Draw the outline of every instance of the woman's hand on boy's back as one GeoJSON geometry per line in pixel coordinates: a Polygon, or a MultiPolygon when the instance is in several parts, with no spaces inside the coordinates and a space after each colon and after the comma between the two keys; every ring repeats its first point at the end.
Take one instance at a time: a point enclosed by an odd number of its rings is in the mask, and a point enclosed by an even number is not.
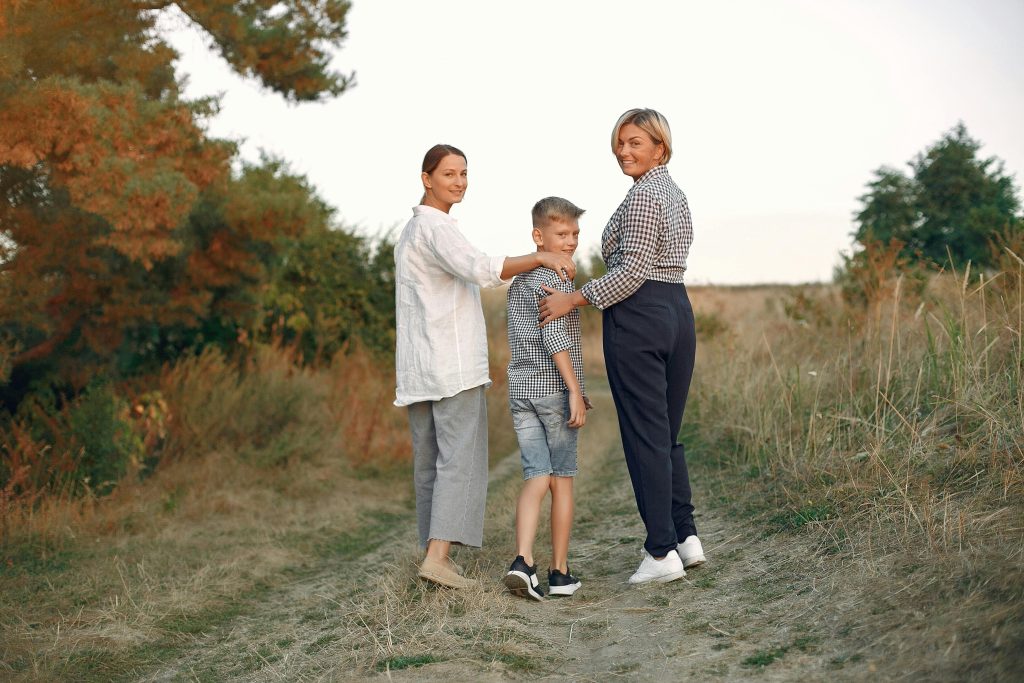
{"type": "Polygon", "coordinates": [[[586,305],[589,303],[579,289],[569,294],[551,288],[546,285],[540,287],[549,294],[538,301],[540,327],[544,327],[547,324],[567,314],[577,307],[586,305]]]}

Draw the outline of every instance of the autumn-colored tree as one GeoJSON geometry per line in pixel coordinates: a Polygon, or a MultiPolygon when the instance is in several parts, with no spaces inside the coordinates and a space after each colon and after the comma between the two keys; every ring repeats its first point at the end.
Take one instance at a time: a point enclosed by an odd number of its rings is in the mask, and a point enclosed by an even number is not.
{"type": "Polygon", "coordinates": [[[0,385],[8,383],[7,406],[43,375],[74,390],[83,386],[98,367],[134,364],[145,349],[182,342],[167,335],[195,335],[211,325],[230,335],[251,316],[272,246],[279,237],[322,229],[328,215],[310,190],[274,166],[231,174],[234,145],[206,137],[203,120],[216,110],[216,100],[185,101],[172,68],[176,54],[156,29],[160,12],[179,10],[207,33],[213,46],[238,72],[255,78],[293,102],[337,95],[351,85],[351,77],[328,70],[329,50],[342,42],[348,3],[344,0],[183,0],[176,2],[113,0],[0,0],[0,385]]]}

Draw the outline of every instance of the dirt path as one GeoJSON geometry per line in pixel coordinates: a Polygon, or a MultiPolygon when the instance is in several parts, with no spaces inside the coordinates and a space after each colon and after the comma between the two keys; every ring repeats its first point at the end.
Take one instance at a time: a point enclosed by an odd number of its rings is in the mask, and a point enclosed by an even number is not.
{"type": "MultiPolygon", "coordinates": [[[[641,557],[642,531],[622,458],[610,396],[594,395],[596,407],[581,438],[580,474],[577,480],[577,518],[569,563],[584,585],[574,597],[537,603],[508,596],[500,582],[511,556],[514,501],[520,485],[518,454],[505,458],[492,470],[484,551],[463,551],[457,558],[482,585],[480,593],[459,593],[434,589],[415,580],[414,517],[373,529],[381,543],[366,555],[339,560],[261,598],[228,625],[198,636],[174,659],[142,680],[385,680],[408,681],[557,680],[684,680],[696,676],[718,679],[808,680],[862,678],[874,670],[867,651],[842,649],[863,639],[840,637],[851,628],[832,607],[837,583],[814,558],[819,555],[791,538],[767,537],[747,519],[727,519],[701,491],[701,481],[695,482],[699,527],[710,563],[675,583],[637,588],[625,583],[641,557]]],[[[537,543],[538,565],[546,567],[548,538],[545,532],[537,543]]]]}

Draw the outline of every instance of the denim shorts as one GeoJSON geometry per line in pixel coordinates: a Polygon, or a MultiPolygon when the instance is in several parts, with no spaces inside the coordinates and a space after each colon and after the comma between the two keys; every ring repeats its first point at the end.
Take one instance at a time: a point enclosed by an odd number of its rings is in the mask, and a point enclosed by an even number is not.
{"type": "Polygon", "coordinates": [[[577,474],[577,439],[578,429],[569,427],[568,422],[570,415],[568,391],[534,399],[520,399],[510,398],[510,407],[521,454],[524,480],[547,475],[571,477],[577,474]]]}

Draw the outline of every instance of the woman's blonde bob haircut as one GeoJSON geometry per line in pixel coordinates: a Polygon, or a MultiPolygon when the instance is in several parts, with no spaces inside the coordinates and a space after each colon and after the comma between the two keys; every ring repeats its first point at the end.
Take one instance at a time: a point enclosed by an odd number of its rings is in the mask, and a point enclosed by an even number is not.
{"type": "Polygon", "coordinates": [[[614,154],[618,153],[617,146],[619,133],[622,127],[627,124],[635,125],[648,134],[654,143],[663,145],[665,152],[658,165],[666,165],[672,156],[672,148],[671,131],[667,120],[662,114],[653,109],[635,108],[627,111],[621,115],[615,125],[611,134],[611,148],[614,154]]]}

